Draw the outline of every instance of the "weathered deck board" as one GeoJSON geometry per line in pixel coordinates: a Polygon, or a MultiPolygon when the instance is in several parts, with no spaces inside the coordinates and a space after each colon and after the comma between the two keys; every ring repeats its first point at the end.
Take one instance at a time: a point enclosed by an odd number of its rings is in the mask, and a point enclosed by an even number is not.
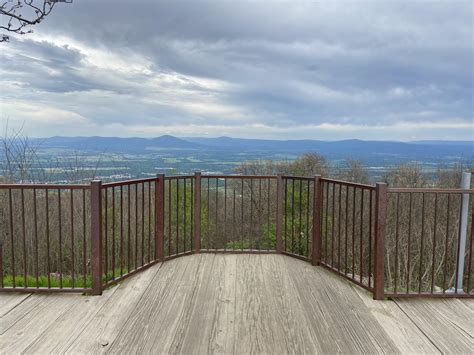
{"type": "Polygon", "coordinates": [[[184,301],[189,290],[189,284],[195,275],[195,270],[199,264],[201,256],[184,257],[174,262],[164,263],[151,285],[145,292],[140,302],[123,327],[116,339],[109,348],[110,352],[137,353],[142,353],[152,343],[156,343],[157,347],[152,351],[160,353],[169,351],[169,344],[174,334],[177,318],[180,310],[184,305],[184,301]]]}
{"type": "Polygon", "coordinates": [[[120,284],[114,292],[113,298],[109,298],[105,304],[84,327],[68,348],[68,352],[73,353],[98,353],[106,350],[108,345],[112,343],[115,339],[135,308],[137,304],[141,300],[145,290],[150,286],[153,279],[160,269],[161,264],[152,267],[120,284]]]}
{"type": "Polygon", "coordinates": [[[439,351],[428,338],[426,338],[417,326],[408,318],[406,314],[402,312],[395,302],[386,301],[382,302],[373,300],[372,295],[362,288],[354,287],[354,289],[359,295],[361,299],[368,308],[373,316],[397,346],[400,351],[405,354],[416,354],[427,353],[432,354],[439,353],[439,351]]]}
{"type": "Polygon", "coordinates": [[[155,266],[106,291],[102,297],[61,294],[44,295],[0,294],[0,353],[124,353],[238,354],[261,353],[437,353],[472,353],[474,328],[474,300],[408,299],[380,302],[372,300],[371,295],[326,270],[283,255],[270,255],[200,254],[175,259],[155,266]]]}
{"type": "Polygon", "coordinates": [[[454,353],[463,354],[472,353],[474,348],[474,334],[473,330],[474,324],[474,311],[471,309],[464,313],[458,311],[459,307],[457,304],[463,301],[457,300],[453,300],[429,299],[399,299],[395,301],[403,311],[420,329],[442,353],[454,353]]]}
{"type": "Polygon", "coordinates": [[[5,354],[18,353],[25,349],[40,336],[65,313],[69,311],[78,301],[77,295],[60,294],[55,295],[34,295],[30,297],[18,307],[14,308],[10,313],[0,319],[0,351],[5,354]]]}
{"type": "Polygon", "coordinates": [[[368,309],[349,284],[339,279],[329,271],[316,269],[309,264],[301,265],[299,259],[285,258],[285,262],[302,300],[308,319],[308,326],[314,327],[317,339],[321,341],[324,353],[336,351],[346,353],[378,353],[383,352],[396,353],[398,349],[378,323],[371,315],[368,309]],[[321,319],[325,319],[326,323],[325,327],[317,326],[321,319]]]}
{"type": "Polygon", "coordinates": [[[9,312],[24,301],[26,299],[31,296],[33,295],[29,294],[21,294],[11,293],[7,293],[0,296],[0,317],[4,316],[5,314],[9,312]]]}

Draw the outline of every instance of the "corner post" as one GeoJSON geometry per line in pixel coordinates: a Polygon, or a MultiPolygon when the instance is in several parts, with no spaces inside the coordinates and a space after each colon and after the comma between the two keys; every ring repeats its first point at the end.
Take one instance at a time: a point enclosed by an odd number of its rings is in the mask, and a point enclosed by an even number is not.
{"type": "Polygon", "coordinates": [[[102,188],[102,184],[100,180],[92,180],[90,186],[90,190],[91,230],[92,261],[92,295],[102,295],[102,277],[103,271],[102,248],[102,197],[101,192],[102,188]]]}
{"type": "MultiPolygon", "coordinates": [[[[455,292],[460,293],[464,293],[463,282],[465,265],[466,253],[466,245],[468,228],[469,212],[469,200],[470,196],[467,192],[462,194],[460,217],[459,230],[459,238],[457,250],[456,276],[455,283],[455,292]]],[[[470,189],[471,176],[471,172],[463,172],[462,177],[461,184],[460,188],[464,190],[470,189]]]]}
{"type": "Polygon", "coordinates": [[[375,253],[374,262],[374,285],[373,298],[376,300],[384,300],[384,293],[385,251],[385,228],[387,204],[387,184],[383,183],[377,183],[376,186],[375,219],[375,236],[374,255],[375,253]]]}
{"type": "Polygon", "coordinates": [[[157,260],[164,261],[164,235],[165,213],[164,214],[165,206],[164,200],[165,188],[165,174],[158,174],[155,183],[155,216],[156,220],[155,239],[155,259],[157,260]]]}
{"type": "Polygon", "coordinates": [[[283,216],[284,213],[283,208],[283,200],[284,192],[283,175],[278,173],[277,177],[277,181],[276,212],[276,249],[277,253],[283,253],[283,242],[282,236],[283,216]]]}
{"type": "Polygon", "coordinates": [[[194,252],[199,253],[201,249],[201,172],[195,172],[194,179],[194,208],[193,212],[194,214],[193,219],[194,217],[193,240],[194,252]]]}
{"type": "Polygon", "coordinates": [[[321,261],[321,248],[322,244],[321,227],[321,216],[322,194],[322,183],[320,179],[322,177],[319,175],[314,175],[314,183],[313,206],[313,222],[312,245],[312,265],[319,265],[321,261]]]}

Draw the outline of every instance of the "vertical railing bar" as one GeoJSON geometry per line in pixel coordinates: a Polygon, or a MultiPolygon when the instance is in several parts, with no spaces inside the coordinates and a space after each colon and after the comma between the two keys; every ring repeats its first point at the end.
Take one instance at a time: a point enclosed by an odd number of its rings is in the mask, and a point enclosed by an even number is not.
{"type": "Polygon", "coordinates": [[[135,233],[134,237],[135,245],[135,264],[134,262],[135,271],[138,267],[138,236],[139,232],[138,213],[138,183],[136,183],[135,185],[134,183],[135,201],[135,233]]]}
{"type": "Polygon", "coordinates": [[[242,177],[241,179],[241,233],[240,231],[241,237],[241,248],[242,252],[244,248],[243,242],[243,238],[244,220],[244,181],[242,177]]]}
{"type": "Polygon", "coordinates": [[[127,220],[128,218],[127,227],[127,260],[128,258],[127,265],[127,273],[129,273],[131,269],[131,217],[131,200],[130,202],[131,196],[131,185],[128,185],[127,190],[127,220]]]}
{"type": "Polygon", "coordinates": [[[27,252],[26,247],[26,227],[24,201],[24,188],[20,189],[21,195],[21,203],[22,225],[22,233],[23,255],[23,261],[24,287],[26,288],[28,287],[27,280],[27,260],[26,256],[27,252]]]}
{"type": "Polygon", "coordinates": [[[329,219],[329,182],[322,182],[326,187],[326,192],[324,195],[325,199],[324,218],[324,227],[325,232],[324,237],[324,261],[327,265],[329,261],[328,256],[328,249],[329,251],[328,243],[328,239],[329,229],[328,225],[329,219]]]}
{"type": "MultiPolygon", "coordinates": [[[[104,203],[105,219],[104,217],[105,230],[103,234],[105,246],[105,251],[104,256],[105,258],[104,271],[106,283],[108,280],[108,276],[107,278],[108,272],[108,189],[107,187],[103,190],[105,190],[104,197],[105,201],[104,203]]],[[[103,213],[102,210],[101,213],[103,213]]]]}
{"type": "Polygon", "coordinates": [[[215,197],[215,229],[213,237],[213,241],[214,249],[216,250],[218,249],[218,245],[217,243],[219,226],[218,215],[218,198],[219,184],[219,180],[220,179],[216,178],[215,197]]]}
{"type": "Polygon", "coordinates": [[[395,263],[394,284],[394,291],[395,295],[397,293],[398,279],[398,267],[399,267],[398,263],[399,235],[399,215],[400,211],[399,210],[399,205],[400,195],[398,192],[396,195],[396,217],[395,244],[395,263]]]}
{"type": "MultiPolygon", "coordinates": [[[[144,256],[145,250],[145,199],[145,183],[143,182],[141,183],[142,189],[142,197],[141,224],[141,266],[143,266],[145,262],[144,256]]],[[[138,184],[137,187],[138,189],[138,184]]]]}
{"type": "Polygon", "coordinates": [[[209,242],[211,240],[210,235],[211,231],[210,226],[210,178],[207,178],[207,222],[206,245],[206,249],[211,249],[211,246],[209,242]]]}
{"type": "Polygon", "coordinates": [[[180,203],[179,197],[180,179],[176,179],[176,234],[175,251],[176,255],[179,254],[179,232],[180,220],[179,215],[180,217],[179,208],[179,201],[180,203]]]}
{"type": "Polygon", "coordinates": [[[360,218],[360,242],[359,249],[360,247],[359,254],[359,258],[360,266],[359,268],[360,274],[359,280],[362,284],[363,278],[363,274],[364,270],[363,265],[363,226],[364,206],[364,189],[361,188],[360,191],[361,191],[361,195],[360,212],[361,213],[360,218]]]}
{"type": "Polygon", "coordinates": [[[116,258],[116,244],[115,246],[116,240],[115,242],[116,236],[116,202],[115,198],[116,192],[115,186],[113,186],[112,189],[112,256],[112,280],[116,279],[115,278],[116,258]]]}
{"type": "Polygon", "coordinates": [[[334,238],[335,230],[335,194],[336,186],[334,182],[332,185],[332,210],[331,208],[332,216],[332,224],[331,229],[332,227],[331,236],[331,267],[334,267],[334,255],[335,247],[334,249],[335,237],[334,238]]]}
{"type": "Polygon", "coordinates": [[[171,243],[172,235],[171,237],[172,231],[172,184],[172,180],[168,178],[168,239],[168,256],[171,256],[171,243]]]}
{"type": "Polygon", "coordinates": [[[257,234],[258,232],[257,239],[257,249],[260,250],[261,246],[260,247],[261,233],[261,227],[262,207],[261,205],[262,201],[262,184],[261,186],[262,179],[260,179],[258,180],[259,184],[259,188],[258,205],[258,223],[257,234]]]}
{"type": "Polygon", "coordinates": [[[124,219],[123,212],[123,186],[120,186],[120,277],[124,276],[123,275],[124,257],[124,240],[123,242],[124,233],[123,224],[124,226],[123,219],[124,219]]]}
{"type": "Polygon", "coordinates": [[[267,246],[267,250],[270,250],[270,242],[269,244],[270,236],[270,232],[271,234],[270,227],[270,182],[271,184],[270,179],[267,179],[267,236],[266,240],[267,246]]]}
{"type": "Polygon", "coordinates": [[[59,189],[57,190],[58,196],[58,219],[59,217],[58,223],[59,243],[59,284],[60,288],[63,288],[63,273],[62,264],[63,260],[62,245],[62,229],[61,198],[61,190],[59,189]]]}
{"type": "Polygon", "coordinates": [[[432,246],[433,244],[432,253],[432,260],[431,281],[431,292],[432,294],[434,290],[435,268],[435,260],[436,242],[437,222],[437,211],[438,199],[438,195],[439,194],[435,193],[435,197],[434,218],[434,226],[433,237],[433,241],[432,246]]]}
{"type": "Polygon", "coordinates": [[[224,178],[224,228],[223,226],[224,232],[224,251],[226,250],[227,242],[227,234],[226,236],[227,228],[226,224],[227,222],[227,180],[228,179],[224,178]]]}
{"type": "Polygon", "coordinates": [[[299,226],[298,230],[299,232],[298,239],[299,253],[301,256],[302,252],[302,244],[301,240],[302,228],[302,180],[299,180],[299,214],[299,226]]]}
{"type": "Polygon", "coordinates": [[[187,180],[185,177],[183,180],[184,189],[183,194],[183,228],[183,252],[187,252],[186,248],[187,228],[187,204],[186,200],[187,180]]]}
{"type": "Polygon", "coordinates": [[[356,256],[355,245],[355,234],[356,214],[356,188],[354,185],[353,190],[353,201],[352,205],[353,209],[352,224],[352,279],[355,279],[355,260],[356,256]]]}
{"type": "Polygon", "coordinates": [[[151,181],[149,181],[148,184],[148,234],[148,250],[147,254],[148,258],[147,259],[147,263],[151,263],[151,230],[152,232],[151,224],[152,216],[151,218],[152,213],[151,212],[152,208],[151,197],[151,181]]]}
{"type": "Polygon", "coordinates": [[[369,255],[368,260],[368,283],[369,289],[371,286],[372,264],[372,213],[373,209],[372,208],[373,190],[369,190],[369,238],[368,251],[369,255]]]}
{"type": "MultiPolygon", "coordinates": [[[[38,231],[37,210],[37,196],[36,189],[33,189],[33,203],[34,225],[34,229],[33,234],[34,232],[35,254],[35,266],[36,288],[39,288],[39,252],[38,235],[38,231]]],[[[1,274],[0,277],[2,277],[2,283],[3,281],[3,274],[1,274]]],[[[3,288],[3,283],[2,286],[3,288]]]]}
{"type": "Polygon", "coordinates": [[[71,276],[72,280],[72,288],[75,288],[75,272],[74,243],[74,202],[73,204],[74,196],[74,189],[70,189],[70,210],[71,230],[71,260],[72,272],[71,276]]]}
{"type": "Polygon", "coordinates": [[[294,235],[295,229],[294,225],[295,215],[295,179],[292,179],[292,183],[291,202],[291,248],[291,252],[294,253],[294,235]]]}
{"type": "Polygon", "coordinates": [[[49,214],[49,189],[45,189],[45,201],[46,207],[45,205],[46,215],[46,230],[47,250],[47,267],[48,288],[51,288],[51,272],[50,251],[50,235],[49,214]]]}
{"type": "Polygon", "coordinates": [[[422,201],[421,220],[421,230],[420,253],[419,274],[419,278],[418,293],[421,293],[422,285],[422,275],[423,257],[424,237],[425,232],[424,225],[424,221],[425,197],[425,193],[422,193],[422,201]]]}
{"type": "Polygon", "coordinates": [[[448,245],[449,237],[449,230],[450,210],[450,198],[451,196],[448,192],[447,197],[448,201],[447,202],[447,214],[445,240],[444,264],[443,281],[443,295],[446,291],[446,286],[447,266],[448,245]]]}
{"type": "Polygon", "coordinates": [[[412,194],[410,191],[409,196],[409,217],[408,224],[407,255],[407,284],[406,289],[407,287],[406,293],[410,293],[410,277],[411,257],[411,241],[412,221],[412,194]]]}
{"type": "Polygon", "coordinates": [[[344,273],[347,277],[349,270],[347,267],[347,249],[349,245],[348,238],[348,230],[349,212],[349,186],[346,186],[346,206],[344,216],[345,216],[344,225],[344,273]]]}
{"type": "Polygon", "coordinates": [[[345,223],[344,227],[345,233],[345,247],[344,266],[345,266],[344,270],[344,274],[347,275],[349,271],[348,266],[348,228],[349,212],[348,208],[349,202],[349,186],[346,186],[346,191],[345,212],[345,223]]]}
{"type": "Polygon", "coordinates": [[[288,251],[287,243],[288,235],[287,226],[288,228],[288,218],[287,214],[288,210],[288,179],[284,178],[284,221],[285,219],[284,233],[285,237],[284,242],[284,250],[287,251],[288,251]]]}
{"type": "Polygon", "coordinates": [[[196,183],[196,179],[195,177],[190,179],[191,184],[190,185],[190,194],[191,192],[190,201],[190,216],[191,220],[190,225],[191,232],[190,230],[191,237],[190,242],[190,246],[191,250],[194,250],[194,244],[193,239],[194,241],[194,196],[195,192],[194,191],[194,184],[196,183]]]}
{"type": "Polygon", "coordinates": [[[308,257],[310,256],[309,235],[309,222],[310,206],[310,202],[311,198],[310,193],[310,180],[308,180],[307,183],[307,191],[306,210],[306,226],[305,230],[306,242],[306,251],[305,256],[308,257]]]}
{"type": "Polygon", "coordinates": [[[252,250],[253,249],[255,240],[253,224],[253,179],[250,179],[250,212],[249,235],[249,241],[250,248],[248,249],[252,250]]]}
{"type": "MultiPolygon", "coordinates": [[[[82,211],[83,233],[83,284],[83,288],[87,288],[87,248],[86,227],[86,191],[84,188],[82,191],[82,211]]],[[[46,213],[48,216],[48,209],[46,209],[46,213]]],[[[46,201],[48,198],[46,194],[46,196],[46,201]]],[[[49,272],[48,270],[48,274],[49,276],[49,272]]],[[[48,258],[49,260],[49,255],[48,258]]]]}
{"type": "Polygon", "coordinates": [[[232,249],[235,250],[235,218],[236,214],[235,216],[236,201],[235,203],[236,195],[235,186],[233,186],[233,203],[232,222],[232,239],[233,243],[232,244],[232,249]]]}
{"type": "Polygon", "coordinates": [[[342,185],[339,185],[339,192],[338,211],[338,233],[337,252],[337,261],[338,265],[337,266],[337,270],[340,271],[341,248],[341,214],[342,194],[342,185]]]}

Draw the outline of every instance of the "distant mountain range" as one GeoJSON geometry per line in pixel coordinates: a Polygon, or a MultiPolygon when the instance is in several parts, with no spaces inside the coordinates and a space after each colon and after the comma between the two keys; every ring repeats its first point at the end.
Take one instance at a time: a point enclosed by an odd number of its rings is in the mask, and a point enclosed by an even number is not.
{"type": "Polygon", "coordinates": [[[180,150],[217,152],[224,151],[228,153],[235,152],[250,152],[274,154],[290,154],[295,155],[310,152],[316,152],[332,158],[356,157],[360,158],[378,156],[394,156],[417,159],[426,157],[435,158],[456,158],[471,159],[474,155],[474,141],[418,141],[410,142],[349,140],[331,141],[309,140],[276,140],[248,139],[225,137],[212,138],[192,137],[180,138],[168,135],[155,138],[129,138],[107,137],[54,137],[35,140],[44,148],[57,148],[69,150],[74,150],[100,152],[132,153],[151,152],[155,150],[180,150]]]}

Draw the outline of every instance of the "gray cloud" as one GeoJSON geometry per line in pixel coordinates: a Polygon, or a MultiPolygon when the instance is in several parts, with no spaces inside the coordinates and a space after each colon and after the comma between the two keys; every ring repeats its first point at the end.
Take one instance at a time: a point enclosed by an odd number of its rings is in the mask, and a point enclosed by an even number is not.
{"type": "Polygon", "coordinates": [[[473,5],[471,1],[442,2],[438,1],[290,2],[233,2],[103,1],[81,0],[70,5],[58,4],[55,12],[29,36],[14,39],[0,54],[1,94],[0,113],[17,121],[24,120],[36,134],[74,134],[94,130],[97,134],[150,135],[163,133],[256,136],[283,138],[334,138],[401,139],[426,138],[473,139],[473,5]],[[40,113],[32,119],[13,102],[52,108],[64,121],[59,133],[40,113]]]}

